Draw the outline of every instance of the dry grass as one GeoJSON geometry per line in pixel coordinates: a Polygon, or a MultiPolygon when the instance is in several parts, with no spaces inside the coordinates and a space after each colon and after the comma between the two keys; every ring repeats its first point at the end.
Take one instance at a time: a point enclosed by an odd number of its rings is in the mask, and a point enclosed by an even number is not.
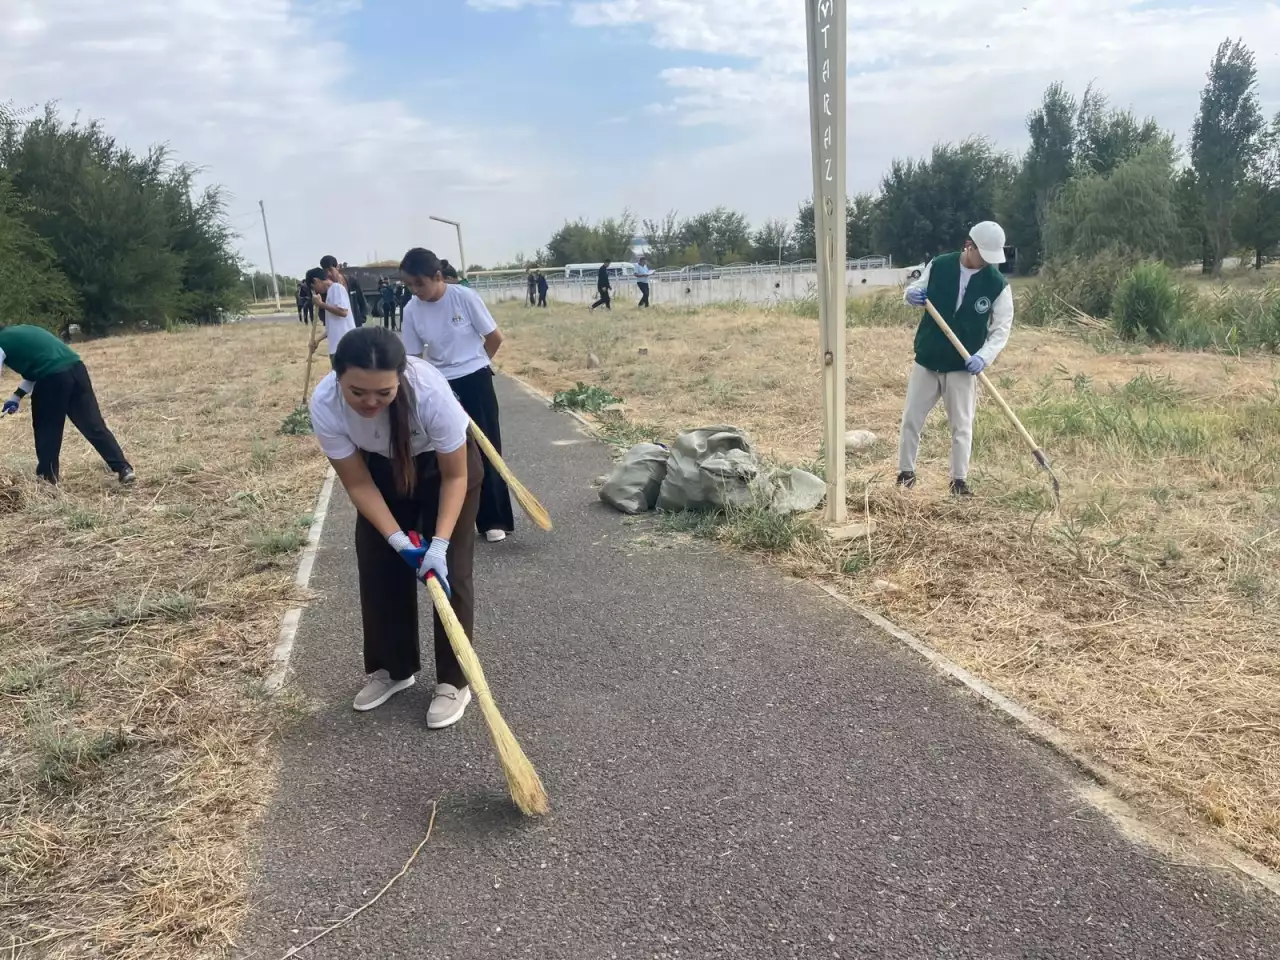
{"type": "MultiPolygon", "coordinates": [[[[895,490],[897,428],[910,362],[911,321],[893,307],[868,302],[849,331],[848,427],[872,429],[881,440],[872,451],[850,458],[850,512],[861,516],[866,502],[879,527],[872,539],[837,548],[796,528],[730,532],[729,539],[784,550],[782,563],[831,583],[892,618],[1068,732],[1081,750],[1138,783],[1149,809],[1188,811],[1263,860],[1280,867],[1280,596],[1280,367],[1274,360],[1136,350],[1065,333],[1021,328],[990,375],[1050,455],[1064,483],[1064,515],[1052,516],[1048,488],[994,404],[983,401],[975,436],[975,500],[958,504],[945,498],[948,439],[940,410],[927,427],[917,491],[905,496],[895,490]]],[[[509,341],[500,357],[503,367],[551,392],[585,380],[623,396],[633,428],[610,425],[622,441],[647,433],[670,437],[681,428],[729,421],[748,429],[762,451],[779,460],[822,467],[816,322],[786,308],[642,313],[626,306],[606,315],[566,306],[540,311],[511,306],[498,311],[509,341]]]]}
{"type": "Polygon", "coordinates": [[[290,702],[268,701],[259,693],[283,609],[294,595],[293,570],[325,464],[309,437],[278,437],[278,426],[300,396],[305,332],[294,326],[241,325],[220,329],[110,339],[80,346],[108,421],[140,474],[136,487],[121,489],[82,439],[68,426],[59,491],[36,486],[28,415],[0,422],[0,548],[5,574],[0,583],[0,859],[0,955],[18,957],[182,958],[224,956],[243,913],[251,839],[274,785],[272,736],[291,714],[290,702]]]}

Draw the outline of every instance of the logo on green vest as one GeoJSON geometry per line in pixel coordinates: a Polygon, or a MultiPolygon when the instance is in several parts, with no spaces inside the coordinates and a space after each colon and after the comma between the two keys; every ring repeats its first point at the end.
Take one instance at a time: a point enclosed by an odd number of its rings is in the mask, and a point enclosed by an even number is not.
{"type": "Polygon", "coordinates": [[[992,305],[990,298],[986,297],[981,297],[976,302],[974,306],[975,311],[980,315],[986,314],[990,309],[992,305]]]}

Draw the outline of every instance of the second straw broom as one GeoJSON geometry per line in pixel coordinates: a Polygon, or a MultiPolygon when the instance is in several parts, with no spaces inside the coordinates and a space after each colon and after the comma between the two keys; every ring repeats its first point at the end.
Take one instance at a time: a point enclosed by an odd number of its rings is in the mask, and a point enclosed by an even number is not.
{"type": "MultiPolygon", "coordinates": [[[[462,625],[457,618],[441,583],[434,574],[429,574],[424,582],[468,683],[479,704],[507,782],[510,794],[517,807],[527,816],[544,815],[549,811],[549,801],[540,778],[499,711],[478,658],[462,625]]],[[[412,532],[408,536],[415,546],[421,546],[422,540],[419,534],[412,532]]]]}

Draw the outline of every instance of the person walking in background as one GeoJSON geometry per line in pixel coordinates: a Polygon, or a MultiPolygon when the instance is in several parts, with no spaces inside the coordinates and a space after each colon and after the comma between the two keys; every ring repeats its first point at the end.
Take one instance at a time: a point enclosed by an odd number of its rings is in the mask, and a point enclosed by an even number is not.
{"type": "MultiPolygon", "coordinates": [[[[437,577],[467,635],[474,639],[474,521],[479,504],[483,470],[478,448],[468,436],[467,416],[444,378],[427,361],[409,356],[393,332],[372,326],[346,334],[334,356],[334,370],[319,382],[309,406],[314,433],[356,509],[355,550],[363,629],[364,667],[368,680],[353,702],[355,711],[370,711],[414,684],[421,665],[418,624],[420,581],[430,574],[437,577]],[[431,537],[429,547],[415,546],[408,535],[415,531],[431,537]]],[[[462,719],[472,695],[438,614],[433,619],[436,684],[425,722],[429,729],[443,729],[462,719]]]]}
{"type": "Polygon", "coordinates": [[[412,294],[404,284],[398,281],[397,284],[397,302],[400,312],[399,318],[400,324],[400,329],[403,329],[404,313],[404,309],[412,298],[412,294]]]}
{"type": "MultiPolygon", "coordinates": [[[[479,295],[474,290],[444,281],[441,261],[430,250],[415,248],[408,251],[399,267],[414,297],[405,308],[402,323],[402,339],[411,356],[423,355],[443,374],[467,413],[501,454],[501,426],[491,361],[503,342],[503,336],[479,295]]],[[[501,542],[515,529],[510,492],[502,476],[485,460],[483,487],[475,523],[489,542],[501,542]]]]}
{"type": "Polygon", "coordinates": [[[635,269],[638,289],[642,295],[638,306],[642,308],[650,307],[650,291],[649,278],[654,272],[647,264],[647,257],[641,256],[638,261],[635,269]]]}
{"type": "Polygon", "coordinates": [[[537,303],[537,286],[536,271],[530,270],[527,274],[527,286],[528,304],[534,307],[537,303]]]}
{"type": "Polygon", "coordinates": [[[611,304],[610,293],[611,287],[610,272],[611,260],[606,260],[598,270],[597,283],[599,298],[591,307],[592,311],[602,305],[611,312],[611,304]]]}
{"type": "Polygon", "coordinates": [[[367,320],[369,309],[368,302],[358,280],[348,279],[347,288],[352,307],[356,327],[362,327],[367,320]]]}
{"type": "Polygon", "coordinates": [[[995,222],[986,221],[974,225],[960,252],[936,256],[904,293],[905,303],[920,308],[930,301],[971,355],[967,363],[926,311],[920,323],[914,341],[915,362],[908,383],[900,436],[898,485],[910,489],[916,482],[915,468],[923,425],[939,399],[943,401],[952,436],[950,462],[952,495],[971,496],[967,483],[977,394],[977,374],[995,360],[1008,342],[1014,315],[1012,290],[996,265],[1004,262],[1005,231],[995,222]]]}
{"type": "Polygon", "coordinates": [[[0,373],[7,364],[23,379],[13,395],[0,406],[0,413],[6,416],[16,414],[24,397],[31,395],[33,433],[37,459],[36,473],[41,480],[57,485],[60,475],[60,455],[67,418],[95,449],[122,484],[133,484],[136,475],[116,439],[105,423],[87,370],[79,355],[57,336],[41,327],[20,324],[0,328],[0,373]]]}
{"type": "Polygon", "coordinates": [[[547,308],[548,280],[540,269],[536,276],[538,296],[538,307],[547,308]]]}
{"type": "Polygon", "coordinates": [[[331,363],[341,340],[345,335],[356,328],[352,314],[348,291],[340,279],[331,279],[331,273],[323,268],[312,268],[306,275],[306,280],[314,295],[320,297],[325,305],[322,309],[322,315],[325,319],[323,332],[312,342],[312,351],[316,348],[321,340],[328,339],[328,347],[331,363]]]}
{"type": "Polygon", "coordinates": [[[300,281],[295,296],[300,322],[308,324],[314,321],[314,306],[311,293],[305,281],[300,281]]]}
{"type": "Polygon", "coordinates": [[[383,326],[393,330],[397,329],[396,318],[397,305],[394,286],[386,277],[380,281],[379,297],[382,314],[383,326]]]}

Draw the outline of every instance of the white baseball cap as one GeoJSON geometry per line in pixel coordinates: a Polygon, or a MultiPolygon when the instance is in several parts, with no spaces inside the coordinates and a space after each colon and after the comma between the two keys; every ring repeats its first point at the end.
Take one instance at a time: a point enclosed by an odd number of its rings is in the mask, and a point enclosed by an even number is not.
{"type": "Polygon", "coordinates": [[[1004,249],[1006,239],[1004,230],[995,221],[984,221],[977,224],[971,229],[969,237],[977,248],[984,261],[989,264],[999,264],[1004,263],[1006,259],[1004,249]]]}

